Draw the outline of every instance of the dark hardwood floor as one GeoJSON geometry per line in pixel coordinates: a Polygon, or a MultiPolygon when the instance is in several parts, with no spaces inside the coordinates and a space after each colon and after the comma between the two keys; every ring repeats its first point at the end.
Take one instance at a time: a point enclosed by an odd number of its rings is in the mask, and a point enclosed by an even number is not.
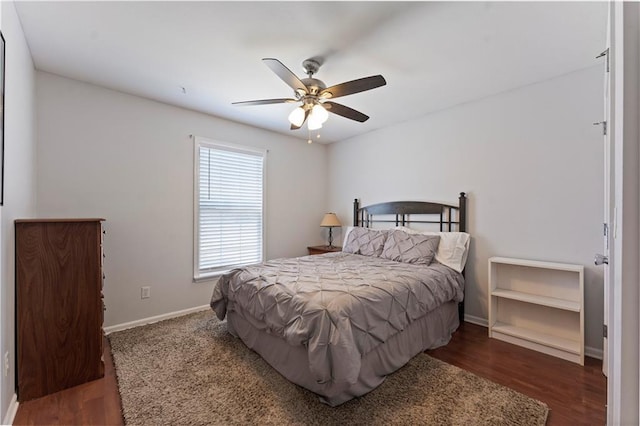
{"type": "Polygon", "coordinates": [[[121,413],[120,397],[118,392],[116,376],[111,355],[111,351],[108,339],[104,338],[104,354],[105,374],[103,378],[96,380],[36,399],[20,403],[13,424],[19,425],[123,425],[124,423],[121,413]]]}
{"type": "Polygon", "coordinates": [[[586,357],[584,366],[507,343],[494,339],[489,339],[487,329],[470,323],[464,323],[447,346],[425,352],[431,356],[503,385],[546,403],[550,409],[547,425],[605,425],[606,379],[602,372],[602,361],[586,357]]]}
{"type": "MultiPolygon", "coordinates": [[[[605,425],[606,380],[602,374],[600,361],[587,357],[584,367],[556,358],[486,337],[488,329],[468,323],[464,323],[447,346],[427,352],[429,355],[511,388],[546,403],[551,409],[547,425],[605,425]]],[[[40,425],[44,424],[123,425],[119,395],[109,346],[106,340],[105,345],[105,377],[100,379],[38,399],[21,403],[13,424],[40,425]]]]}

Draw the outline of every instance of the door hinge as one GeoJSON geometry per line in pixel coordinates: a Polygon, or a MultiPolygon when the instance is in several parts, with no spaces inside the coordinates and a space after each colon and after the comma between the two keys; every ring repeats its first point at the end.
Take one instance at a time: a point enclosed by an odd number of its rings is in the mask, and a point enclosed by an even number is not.
{"type": "Polygon", "coordinates": [[[606,324],[604,324],[603,327],[603,336],[604,338],[608,338],[608,328],[606,324]]]}
{"type": "Polygon", "coordinates": [[[607,223],[603,223],[603,233],[605,237],[608,236],[608,225],[607,223]]]}
{"type": "Polygon", "coordinates": [[[608,74],[609,70],[609,48],[608,48],[602,52],[597,56],[596,55],[596,59],[603,57],[606,57],[606,71],[608,74]]]}
{"type": "Polygon", "coordinates": [[[602,125],[602,127],[603,135],[607,136],[607,121],[599,121],[601,122],[596,122],[592,124],[595,125],[602,125]]]}

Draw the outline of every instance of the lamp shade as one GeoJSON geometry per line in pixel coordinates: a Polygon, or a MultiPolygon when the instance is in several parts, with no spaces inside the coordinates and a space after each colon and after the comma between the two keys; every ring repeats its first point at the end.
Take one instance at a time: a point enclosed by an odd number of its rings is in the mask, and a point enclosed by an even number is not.
{"type": "Polygon", "coordinates": [[[295,126],[299,127],[303,124],[305,117],[305,112],[303,108],[301,107],[296,107],[290,114],[288,118],[291,124],[295,125],[295,126]]]}
{"type": "Polygon", "coordinates": [[[320,225],[322,227],[337,227],[342,226],[340,222],[335,213],[326,213],[324,216],[320,225]]]}
{"type": "Polygon", "coordinates": [[[321,128],[322,128],[322,122],[320,121],[311,114],[308,119],[307,122],[309,131],[310,130],[317,130],[321,128]]]}
{"type": "Polygon", "coordinates": [[[312,114],[315,120],[319,121],[320,123],[324,123],[327,121],[328,117],[328,113],[325,108],[321,105],[320,104],[316,104],[312,109],[312,114]]]}

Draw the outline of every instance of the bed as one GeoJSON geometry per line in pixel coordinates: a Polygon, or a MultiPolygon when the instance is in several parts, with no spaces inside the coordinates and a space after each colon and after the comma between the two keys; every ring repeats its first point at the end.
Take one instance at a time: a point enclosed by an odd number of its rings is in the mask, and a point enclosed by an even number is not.
{"type": "Polygon", "coordinates": [[[461,192],[458,205],[424,202],[390,202],[361,207],[355,199],[353,212],[354,226],[347,229],[343,251],[295,258],[277,259],[233,270],[221,277],[214,287],[210,305],[219,319],[227,319],[228,331],[260,355],[287,379],[316,393],[324,403],[335,406],[373,390],[383,382],[386,376],[401,367],[420,352],[447,344],[460,323],[464,310],[464,264],[468,250],[469,238],[466,232],[466,196],[461,192]],[[419,231],[416,226],[434,226],[436,231],[419,231]]]}

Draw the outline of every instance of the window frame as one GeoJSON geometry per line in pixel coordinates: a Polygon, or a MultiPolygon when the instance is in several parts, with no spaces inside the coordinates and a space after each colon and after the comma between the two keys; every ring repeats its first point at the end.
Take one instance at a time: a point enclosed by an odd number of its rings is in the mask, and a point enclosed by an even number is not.
{"type": "Polygon", "coordinates": [[[231,151],[253,155],[258,154],[262,159],[262,197],[261,234],[260,261],[264,261],[265,257],[266,233],[266,189],[267,150],[254,147],[220,141],[194,135],[193,154],[194,173],[193,178],[193,238],[193,282],[199,282],[214,279],[236,267],[247,265],[245,264],[227,265],[211,269],[204,272],[200,270],[199,266],[200,248],[200,174],[200,149],[201,147],[231,151]]]}

